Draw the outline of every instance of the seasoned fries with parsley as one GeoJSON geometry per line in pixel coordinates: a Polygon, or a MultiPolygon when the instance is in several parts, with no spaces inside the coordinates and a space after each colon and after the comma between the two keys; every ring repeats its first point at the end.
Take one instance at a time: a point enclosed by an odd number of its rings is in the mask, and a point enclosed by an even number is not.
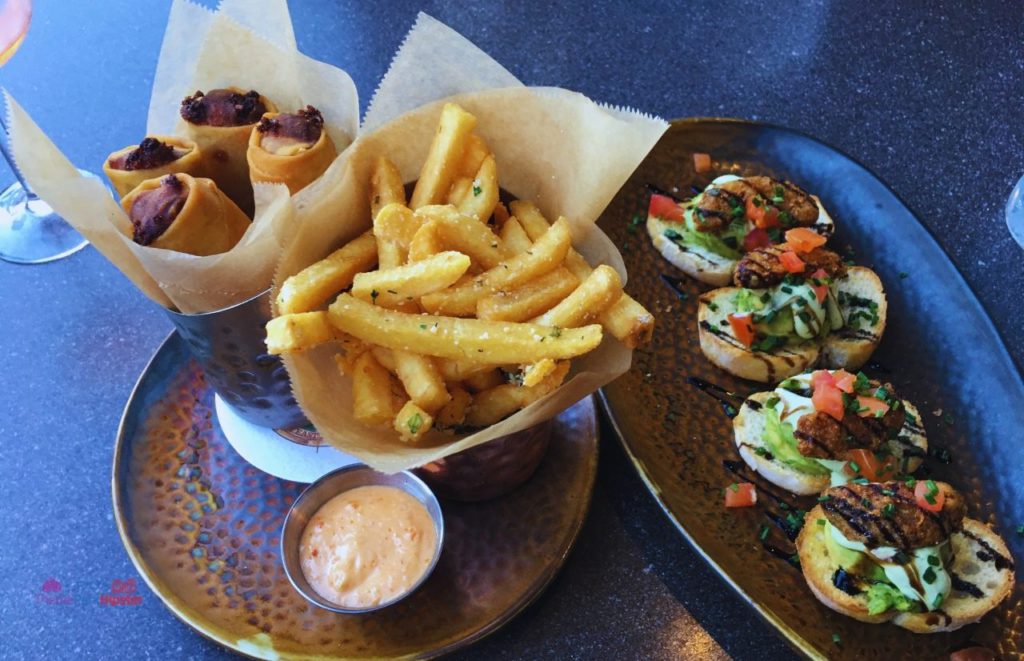
{"type": "Polygon", "coordinates": [[[607,265],[590,265],[572,246],[570,223],[564,217],[550,223],[532,202],[517,200],[507,206],[500,200],[499,165],[487,143],[476,131],[476,117],[454,104],[445,105],[428,155],[408,203],[399,169],[384,155],[376,159],[369,184],[370,230],[285,281],[277,298],[277,317],[267,324],[268,346],[273,353],[297,352],[325,345],[337,348],[337,366],[352,383],[353,416],[366,425],[390,425],[405,443],[417,443],[429,433],[464,431],[491,425],[553,393],[570,377],[572,359],[596,349],[608,334],[632,349],[651,340],[654,316],[623,292],[619,274],[607,265]]]}

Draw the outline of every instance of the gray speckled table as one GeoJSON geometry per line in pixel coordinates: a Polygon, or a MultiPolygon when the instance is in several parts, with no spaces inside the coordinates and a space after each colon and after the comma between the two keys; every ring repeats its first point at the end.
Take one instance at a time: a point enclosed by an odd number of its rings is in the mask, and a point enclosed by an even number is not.
{"type": "MultiPolygon", "coordinates": [[[[1024,264],[1002,221],[1002,206],[1014,180],[1024,172],[1024,55],[1020,43],[1024,6],[993,1],[967,8],[958,3],[809,2],[776,7],[750,2],[581,8],[557,2],[460,5],[453,3],[362,3],[292,0],[299,45],[309,55],[341,66],[352,74],[366,102],[418,9],[423,9],[478,43],[526,83],[568,86],[601,101],[639,108],[668,117],[717,114],[769,121],[803,130],[852,154],[886,180],[932,230],[992,315],[1018,365],[1024,362],[1019,292],[1024,291],[1024,264]]],[[[0,554],[0,629],[4,658],[89,658],[127,654],[133,658],[213,658],[227,655],[175,620],[144,587],[140,606],[113,608],[98,603],[113,581],[136,575],[118,538],[110,510],[109,470],[116,424],[135,379],[170,327],[166,318],[91,248],[67,260],[35,268],[0,263],[0,342],[6,357],[1,380],[5,414],[0,420],[0,516],[4,552],[0,554]],[[41,587],[49,576],[61,581],[63,603],[43,603],[41,587]]],[[[490,658],[787,657],[790,651],[705,565],[663,517],[611,436],[606,433],[592,512],[564,571],[537,603],[500,632],[462,655],[490,658]]],[[[24,47],[0,73],[0,79],[77,163],[97,170],[108,151],[139,138],[169,1],[108,0],[103,3],[38,0],[34,22],[24,47]]]]}

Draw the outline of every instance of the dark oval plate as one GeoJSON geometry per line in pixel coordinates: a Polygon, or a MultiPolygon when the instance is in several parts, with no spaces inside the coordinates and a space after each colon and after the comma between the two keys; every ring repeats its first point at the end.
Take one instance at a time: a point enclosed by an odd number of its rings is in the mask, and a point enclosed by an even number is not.
{"type": "MultiPolygon", "coordinates": [[[[936,241],[894,193],[874,175],[846,155],[806,135],[778,127],[735,120],[697,119],[676,121],[610,204],[599,223],[622,250],[629,275],[628,291],[658,316],[657,328],[651,346],[635,353],[632,370],[605,388],[601,396],[629,456],[672,522],[731,586],[800,651],[814,657],[939,658],[971,641],[988,646],[1005,658],[1019,658],[1024,651],[1024,595],[1020,585],[1003,604],[979,623],[949,634],[916,635],[892,625],[866,625],[828,610],[812,596],[798,569],[785,560],[793,547],[767,515],[786,512],[768,497],[766,505],[726,512],[721,489],[738,479],[726,466],[740,459],[733,443],[731,423],[716,402],[686,383],[686,376],[700,377],[743,395],[766,388],[731,376],[710,364],[700,352],[696,324],[696,296],[711,288],[690,280],[659,256],[634,216],[646,217],[649,184],[688,198],[691,186],[703,187],[715,176],[728,172],[782,176],[819,195],[839,228],[832,247],[851,247],[857,262],[875,269],[884,282],[889,300],[889,322],[881,344],[866,372],[892,381],[900,393],[920,408],[932,448],[948,451],[951,458],[931,455],[925,463],[927,475],[954,483],[966,496],[970,516],[995,524],[1018,561],[1024,557],[1024,538],[1015,532],[1024,519],[1024,383],[988,316],[936,241]],[[692,153],[710,153],[715,167],[707,174],[695,174],[692,153]],[[661,276],[682,277],[678,294],[661,276]],[[764,543],[758,539],[764,525],[771,531],[764,543]]],[[[807,509],[814,501],[803,499],[793,504],[807,509]]]]}

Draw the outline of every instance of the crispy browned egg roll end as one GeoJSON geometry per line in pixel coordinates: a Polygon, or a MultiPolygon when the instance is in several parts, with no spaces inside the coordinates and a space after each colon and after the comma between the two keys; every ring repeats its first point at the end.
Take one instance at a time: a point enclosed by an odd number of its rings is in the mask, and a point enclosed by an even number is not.
{"type": "Polygon", "coordinates": [[[203,153],[205,170],[223,192],[229,197],[251,218],[254,211],[253,194],[246,155],[250,134],[265,112],[277,112],[277,107],[270,100],[253,90],[247,92],[238,88],[230,87],[205,92],[199,91],[183,100],[180,107],[181,133],[198,144],[203,153]]]}
{"type": "Polygon", "coordinates": [[[293,195],[314,181],[328,168],[337,155],[336,147],[324,128],[323,118],[319,110],[309,105],[295,113],[266,113],[250,136],[247,151],[249,171],[252,182],[284,183],[293,195]]]}
{"type": "Polygon", "coordinates": [[[169,174],[181,172],[194,176],[204,176],[202,154],[195,141],[180,137],[156,135],[146,137],[137,145],[132,145],[116,151],[109,155],[103,165],[103,169],[119,197],[123,197],[145,180],[157,178],[169,174]]]}
{"type": "Polygon", "coordinates": [[[226,252],[235,246],[250,225],[250,220],[233,201],[224,194],[211,179],[194,177],[179,173],[144,181],[121,200],[121,204],[131,221],[131,237],[137,244],[203,256],[226,252]]]}

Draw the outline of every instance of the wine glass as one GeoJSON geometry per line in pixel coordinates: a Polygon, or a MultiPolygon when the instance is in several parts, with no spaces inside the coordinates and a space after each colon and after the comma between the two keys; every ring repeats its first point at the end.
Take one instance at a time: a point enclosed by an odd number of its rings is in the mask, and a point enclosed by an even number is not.
{"type": "MultiPolygon", "coordinates": [[[[0,193],[0,259],[14,263],[33,264],[48,262],[68,256],[87,245],[87,241],[79,234],[44,201],[34,194],[23,178],[10,154],[6,122],[0,119],[3,136],[0,140],[0,151],[18,180],[0,193]]],[[[6,63],[20,46],[26,35],[32,14],[31,0],[0,0],[0,67],[6,63]]],[[[83,171],[86,176],[96,176],[83,171]]]]}
{"type": "Polygon", "coordinates": [[[1006,204],[1005,212],[1006,222],[1011,235],[1021,247],[1024,247],[1024,176],[1017,183],[1013,189],[1006,204]]]}

